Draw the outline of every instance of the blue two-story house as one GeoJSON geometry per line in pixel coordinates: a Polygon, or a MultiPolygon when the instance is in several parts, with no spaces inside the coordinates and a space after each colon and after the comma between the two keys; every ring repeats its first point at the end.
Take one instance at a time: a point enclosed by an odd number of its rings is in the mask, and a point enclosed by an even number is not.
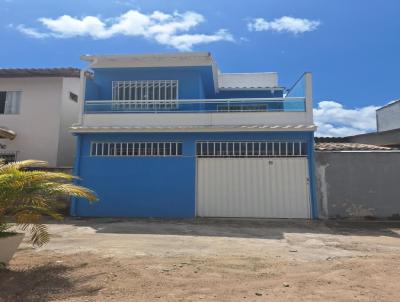
{"type": "Polygon", "coordinates": [[[83,216],[168,217],[172,218],[211,217],[311,218],[316,217],[315,177],[313,167],[313,136],[315,128],[313,124],[311,74],[306,72],[289,90],[278,85],[277,73],[221,73],[210,53],[174,53],[176,54],[83,56],[83,60],[90,62],[89,70],[82,73],[82,92],[80,120],[71,129],[78,139],[75,172],[81,179],[79,183],[96,191],[101,201],[91,205],[78,199],[73,201],[71,209],[72,215],[83,216]]]}

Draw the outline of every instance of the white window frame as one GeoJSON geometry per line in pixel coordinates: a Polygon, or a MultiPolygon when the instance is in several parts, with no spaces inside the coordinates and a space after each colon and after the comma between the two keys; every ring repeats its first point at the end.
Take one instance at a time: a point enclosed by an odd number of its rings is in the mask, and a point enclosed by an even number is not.
{"type": "Polygon", "coordinates": [[[157,109],[175,109],[177,106],[177,101],[179,98],[179,84],[178,80],[135,80],[131,81],[112,81],[112,93],[113,109],[134,109],[149,110],[151,111],[157,109]]]}
{"type": "Polygon", "coordinates": [[[296,141],[200,141],[196,142],[196,156],[199,157],[306,157],[308,156],[307,144],[305,150],[303,147],[308,142],[300,140],[296,141]],[[291,143],[291,149],[289,152],[288,147],[291,143]],[[232,143],[232,153],[229,149],[231,145],[232,143]],[[223,146],[225,147],[225,151],[223,153],[223,146]],[[217,144],[220,148],[216,148],[217,144]],[[285,149],[281,147],[285,145],[285,149]],[[215,151],[219,149],[218,152],[215,151]]]}

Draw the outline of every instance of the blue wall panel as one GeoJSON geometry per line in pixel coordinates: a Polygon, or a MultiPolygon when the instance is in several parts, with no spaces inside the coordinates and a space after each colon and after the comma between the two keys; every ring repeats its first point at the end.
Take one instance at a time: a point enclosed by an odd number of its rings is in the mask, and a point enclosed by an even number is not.
{"type": "Polygon", "coordinates": [[[179,80],[179,99],[194,99],[205,98],[205,92],[209,94],[214,92],[212,73],[211,67],[181,67],[177,68],[169,67],[163,68],[104,68],[94,69],[95,76],[93,81],[99,90],[97,91],[91,87],[92,83],[87,82],[86,100],[112,100],[112,81],[146,80],[179,80]]]}
{"type": "Polygon", "coordinates": [[[192,193],[194,189],[194,162],[189,158],[172,157],[168,158],[156,157],[132,158],[125,157],[109,158],[93,157],[82,160],[81,169],[82,184],[95,190],[99,196],[101,202],[91,205],[80,201],[76,209],[78,215],[89,216],[124,216],[147,217],[194,217],[194,207],[192,193]]]}
{"type": "Polygon", "coordinates": [[[215,94],[214,82],[211,67],[203,66],[197,67],[168,67],[146,68],[100,68],[94,69],[94,79],[87,79],[85,100],[112,100],[112,81],[147,80],[179,80],[179,99],[197,99],[214,98],[218,99],[231,98],[260,98],[283,97],[283,90],[278,89],[273,91],[268,89],[264,90],[222,90],[215,94]]]}
{"type": "MultiPolygon", "coordinates": [[[[196,141],[206,140],[306,140],[309,144],[309,150],[313,150],[310,142],[312,142],[313,132],[286,132],[264,133],[260,132],[246,133],[223,133],[157,133],[107,134],[80,134],[80,157],[76,160],[79,166],[74,169],[81,178],[79,183],[96,191],[101,201],[91,205],[83,200],[76,200],[72,207],[72,215],[83,216],[114,217],[118,216],[135,217],[171,217],[182,218],[195,216],[196,166],[195,145],[196,141]],[[93,157],[89,155],[91,141],[176,141],[183,142],[183,156],[165,157],[93,157]]],[[[311,171],[311,183],[315,180],[311,171]]],[[[312,162],[309,169],[313,168],[312,162]]],[[[312,193],[313,200],[316,197],[312,193]]]]}

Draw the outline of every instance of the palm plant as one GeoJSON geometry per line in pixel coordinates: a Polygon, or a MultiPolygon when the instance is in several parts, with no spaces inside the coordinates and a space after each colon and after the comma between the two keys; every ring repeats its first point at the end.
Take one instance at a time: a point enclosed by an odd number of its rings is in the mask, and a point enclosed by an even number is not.
{"type": "Polygon", "coordinates": [[[44,216],[49,216],[57,220],[62,219],[62,215],[58,213],[55,208],[60,197],[72,197],[85,198],[91,202],[97,200],[95,193],[87,188],[73,184],[74,176],[64,173],[39,170],[34,170],[30,167],[42,167],[47,165],[47,162],[35,160],[24,160],[26,161],[15,162],[7,164],[0,162],[0,233],[9,229],[10,225],[5,222],[5,217],[9,216],[13,218],[17,226],[30,233],[30,239],[33,245],[40,246],[49,241],[49,234],[46,226],[41,223],[44,216]]]}

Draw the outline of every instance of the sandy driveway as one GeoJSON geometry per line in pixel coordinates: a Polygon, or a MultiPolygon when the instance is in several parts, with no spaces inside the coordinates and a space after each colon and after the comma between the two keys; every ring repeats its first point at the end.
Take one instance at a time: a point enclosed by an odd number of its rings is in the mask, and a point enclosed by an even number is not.
{"type": "Polygon", "coordinates": [[[334,301],[400,301],[400,223],[358,222],[314,222],[287,220],[272,221],[260,220],[211,220],[177,221],[97,219],[81,220],[68,219],[61,224],[49,224],[52,237],[51,243],[40,249],[32,249],[30,245],[24,243],[10,264],[9,271],[0,271],[0,301],[334,301]]]}

